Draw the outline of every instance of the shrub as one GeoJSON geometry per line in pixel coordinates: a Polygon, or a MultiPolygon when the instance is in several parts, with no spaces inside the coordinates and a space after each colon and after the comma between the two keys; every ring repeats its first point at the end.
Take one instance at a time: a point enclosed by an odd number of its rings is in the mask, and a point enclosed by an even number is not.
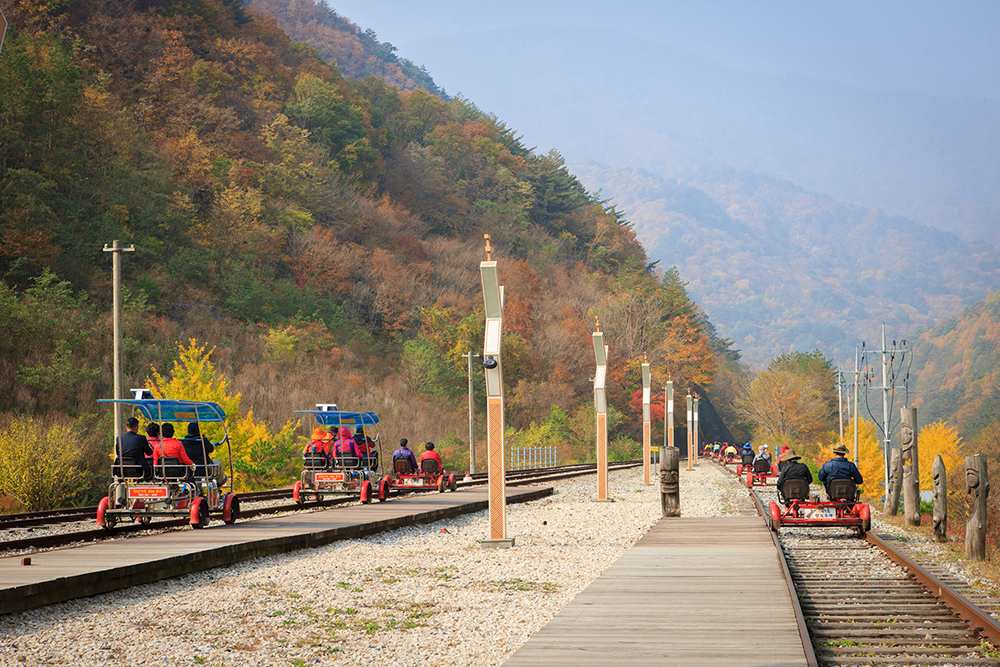
{"type": "Polygon", "coordinates": [[[13,417],[0,424],[0,486],[4,493],[15,497],[29,512],[63,507],[83,491],[87,476],[78,465],[78,450],[72,438],[73,429],[63,420],[40,421],[32,417],[13,417]]]}

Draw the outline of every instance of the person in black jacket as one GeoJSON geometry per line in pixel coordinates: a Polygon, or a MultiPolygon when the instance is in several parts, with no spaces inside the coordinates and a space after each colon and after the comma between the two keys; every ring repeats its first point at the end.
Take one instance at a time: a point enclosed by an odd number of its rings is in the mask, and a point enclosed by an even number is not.
{"type": "Polygon", "coordinates": [[[121,463],[124,458],[132,458],[137,465],[142,465],[143,479],[150,479],[152,475],[151,461],[147,461],[147,456],[152,457],[153,451],[146,437],[138,433],[139,422],[134,416],[125,421],[126,432],[121,435],[116,443],[116,456],[121,463]]]}
{"type": "Polygon", "coordinates": [[[777,488],[780,492],[786,479],[803,479],[810,485],[813,480],[811,472],[807,466],[799,461],[801,457],[793,452],[787,452],[784,461],[788,462],[783,467],[777,481],[777,488]]]}

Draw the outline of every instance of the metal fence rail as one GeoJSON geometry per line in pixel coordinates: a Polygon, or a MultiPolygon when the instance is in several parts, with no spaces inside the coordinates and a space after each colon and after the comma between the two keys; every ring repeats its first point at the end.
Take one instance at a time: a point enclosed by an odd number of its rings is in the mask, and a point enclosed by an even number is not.
{"type": "Polygon", "coordinates": [[[510,470],[529,469],[533,469],[547,467],[553,467],[558,465],[557,456],[557,448],[553,446],[551,447],[539,447],[513,448],[511,452],[510,470]]]}

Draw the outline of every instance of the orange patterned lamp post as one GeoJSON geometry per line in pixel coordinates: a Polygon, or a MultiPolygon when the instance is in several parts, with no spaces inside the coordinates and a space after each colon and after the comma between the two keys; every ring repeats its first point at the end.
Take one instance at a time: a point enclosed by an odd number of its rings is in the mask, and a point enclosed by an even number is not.
{"type": "Polygon", "coordinates": [[[597,331],[592,334],[596,361],[596,369],[594,383],[594,395],[596,415],[596,436],[598,488],[598,501],[608,501],[608,472],[607,449],[607,412],[606,393],[607,357],[608,349],[604,342],[603,334],[600,330],[600,322],[596,320],[597,331]]]}
{"type": "Polygon", "coordinates": [[[504,447],[504,411],[501,354],[501,344],[503,304],[503,287],[498,284],[497,262],[492,260],[489,235],[485,235],[487,259],[480,264],[486,321],[482,364],[485,372],[487,401],[487,433],[488,511],[490,523],[490,538],[480,542],[481,546],[489,548],[508,548],[514,546],[514,540],[506,537],[505,513],[506,509],[504,447]]]}
{"type": "Polygon", "coordinates": [[[650,469],[651,447],[650,437],[651,425],[650,403],[651,395],[651,380],[649,363],[644,352],[644,362],[641,367],[642,371],[643,393],[642,395],[643,403],[643,476],[644,484],[650,484],[650,469]]]}

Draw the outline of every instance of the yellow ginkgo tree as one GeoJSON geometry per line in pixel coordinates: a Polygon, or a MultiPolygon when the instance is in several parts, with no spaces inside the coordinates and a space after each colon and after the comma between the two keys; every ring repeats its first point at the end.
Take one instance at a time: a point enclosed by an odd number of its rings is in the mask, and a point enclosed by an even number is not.
{"type": "Polygon", "coordinates": [[[941,455],[946,471],[953,471],[964,465],[964,457],[960,450],[962,439],[956,428],[948,426],[941,420],[927,425],[919,430],[917,439],[920,477],[920,489],[928,491],[933,489],[933,463],[936,455],[941,455]]]}
{"type": "MultiPolygon", "coordinates": [[[[180,347],[180,358],[175,360],[169,376],[163,377],[154,366],[146,384],[155,397],[182,400],[212,401],[220,405],[227,415],[227,425],[235,472],[234,488],[237,492],[272,488],[290,483],[296,472],[294,465],[298,446],[296,442],[296,422],[290,421],[275,432],[268,422],[257,422],[254,418],[252,407],[243,414],[241,393],[231,394],[225,377],[217,372],[210,360],[213,349],[206,349],[207,345],[198,346],[192,338],[188,345],[180,347]]],[[[222,426],[206,424],[202,432],[212,440],[217,441],[223,437],[222,426]]]]}

